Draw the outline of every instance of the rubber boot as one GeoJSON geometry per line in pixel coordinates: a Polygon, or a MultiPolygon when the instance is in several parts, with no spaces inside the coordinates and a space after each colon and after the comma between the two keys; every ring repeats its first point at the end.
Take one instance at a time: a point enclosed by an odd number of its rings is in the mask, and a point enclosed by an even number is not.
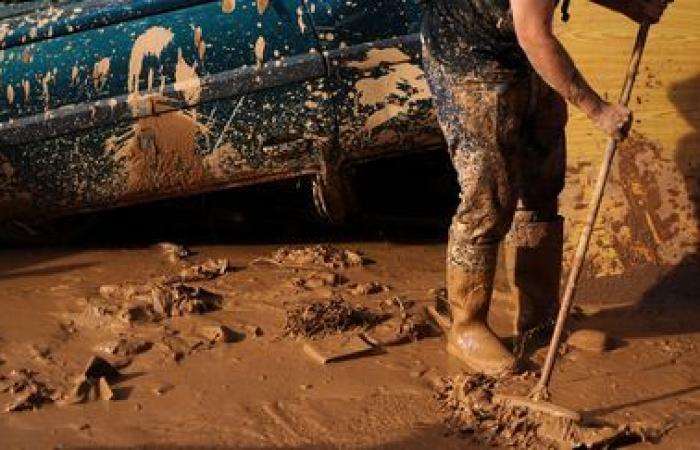
{"type": "Polygon", "coordinates": [[[556,220],[549,222],[515,222],[505,240],[503,248],[503,256],[508,287],[507,294],[508,310],[512,310],[510,321],[510,332],[517,337],[533,330],[549,328],[558,311],[560,282],[562,267],[563,237],[563,219],[559,216],[556,220]]]}
{"type": "Polygon", "coordinates": [[[448,264],[447,271],[447,283],[448,301],[452,317],[452,325],[447,337],[447,352],[458,358],[472,370],[490,375],[499,376],[511,373],[515,366],[515,359],[486,324],[486,319],[493,286],[493,271],[475,272],[466,271],[459,266],[448,264]]]}

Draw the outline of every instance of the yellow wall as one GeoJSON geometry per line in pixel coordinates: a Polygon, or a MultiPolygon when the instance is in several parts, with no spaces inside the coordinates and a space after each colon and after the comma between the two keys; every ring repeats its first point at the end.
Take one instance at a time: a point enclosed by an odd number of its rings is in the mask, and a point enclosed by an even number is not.
{"type": "MultiPolygon", "coordinates": [[[[696,0],[678,0],[670,6],[661,22],[652,28],[631,104],[636,119],[634,129],[638,134],[621,148],[590,252],[589,273],[597,276],[623,273],[626,268],[642,264],[675,264],[696,251],[699,236],[700,190],[697,175],[700,168],[700,3],[696,0]]],[[[581,70],[592,85],[611,100],[617,100],[625,75],[638,25],[585,0],[576,0],[572,3],[570,23],[557,25],[557,32],[581,70]]],[[[567,247],[570,252],[578,236],[606,140],[581,113],[570,107],[571,120],[568,128],[569,170],[566,189],[562,197],[562,208],[567,220],[567,247]]]]}

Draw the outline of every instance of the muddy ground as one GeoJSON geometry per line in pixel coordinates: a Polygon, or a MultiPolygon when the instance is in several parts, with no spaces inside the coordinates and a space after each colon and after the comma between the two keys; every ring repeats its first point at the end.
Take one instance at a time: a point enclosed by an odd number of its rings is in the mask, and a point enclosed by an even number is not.
{"type": "MultiPolygon", "coordinates": [[[[63,221],[53,225],[64,237],[49,247],[5,249],[0,255],[0,448],[79,448],[151,446],[165,448],[345,448],[448,449],[483,448],[477,441],[449,430],[436,397],[435,383],[442,377],[461,374],[462,368],[444,352],[442,339],[429,333],[410,334],[398,344],[356,358],[322,365],[304,347],[337,339],[338,333],[289,333],[289,312],[301,306],[291,326],[310,314],[303,305],[343,298],[349,306],[384,317],[384,328],[366,331],[384,339],[421,323],[423,306],[433,303],[443,285],[445,223],[456,198],[448,180],[440,201],[427,194],[422,202],[388,202],[406,189],[385,187],[365,220],[342,231],[325,229],[312,218],[304,184],[287,183],[284,188],[253,188],[240,193],[162,203],[63,221]],[[120,368],[121,377],[108,381],[110,396],[102,384],[85,395],[74,392],[92,355],[101,356],[120,368]],[[293,253],[279,248],[306,249],[325,243],[349,253],[293,253]],[[191,252],[158,244],[165,241],[185,245],[191,252]],[[27,411],[4,412],[6,405],[27,411]]],[[[654,448],[700,448],[700,311],[697,307],[700,273],[697,265],[684,264],[674,267],[641,267],[620,277],[585,280],[579,292],[577,314],[570,326],[606,331],[613,340],[611,349],[600,354],[568,345],[553,376],[553,399],[594,418],[617,423],[641,423],[666,432],[654,448]]],[[[374,322],[353,316],[351,322],[329,321],[346,338],[374,322]]],[[[532,369],[542,362],[545,349],[532,344],[526,353],[532,369]]],[[[651,448],[653,444],[641,443],[630,448],[651,448]]]]}

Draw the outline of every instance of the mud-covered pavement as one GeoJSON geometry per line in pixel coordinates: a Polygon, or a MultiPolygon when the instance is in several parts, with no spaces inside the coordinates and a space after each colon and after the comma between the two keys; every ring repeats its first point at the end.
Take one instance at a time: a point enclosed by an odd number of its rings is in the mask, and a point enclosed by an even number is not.
{"type": "MultiPolygon", "coordinates": [[[[91,218],[81,245],[3,250],[0,256],[0,434],[1,448],[77,448],[151,446],[166,448],[482,448],[478,442],[447,427],[444,406],[435,396],[442,377],[461,374],[461,367],[444,353],[441,338],[423,330],[423,306],[433,303],[443,287],[444,225],[435,211],[403,218],[392,209],[393,218],[353,227],[350,232],[316,232],[316,225],[306,220],[306,209],[287,201],[252,218],[233,212],[213,217],[199,217],[203,210],[215,215],[218,205],[192,207],[192,201],[161,207],[139,208],[91,218]],[[308,351],[360,332],[390,344],[353,358],[321,365],[308,351]],[[108,382],[111,400],[98,393],[76,398],[75,387],[92,355],[104,357],[120,370],[122,376],[108,382]],[[383,317],[380,323],[367,316],[353,316],[336,303],[327,333],[289,333],[313,313],[306,305],[342,299],[354,310],[383,317]],[[5,407],[22,399],[22,386],[40,394],[29,399],[28,410],[4,412],[5,407]],[[188,251],[158,243],[165,240],[187,245],[188,251]]],[[[586,350],[586,342],[568,344],[553,377],[553,399],[592,418],[618,424],[636,424],[662,431],[657,448],[698,448],[700,437],[700,312],[695,305],[700,286],[699,268],[690,264],[673,267],[642,267],[616,278],[585,279],[578,296],[578,308],[570,327],[603,330],[611,338],[608,351],[586,350]]],[[[532,370],[543,360],[545,349],[532,344],[525,352],[532,370]]],[[[250,203],[251,212],[270,199],[259,193],[250,203]]]]}

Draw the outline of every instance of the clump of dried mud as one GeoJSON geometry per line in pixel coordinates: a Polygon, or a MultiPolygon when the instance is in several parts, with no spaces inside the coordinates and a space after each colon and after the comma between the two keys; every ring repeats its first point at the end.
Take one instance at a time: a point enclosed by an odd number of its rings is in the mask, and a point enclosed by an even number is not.
{"type": "Polygon", "coordinates": [[[141,322],[156,322],[168,318],[193,314],[201,314],[220,309],[222,301],[221,296],[208,291],[202,288],[178,282],[154,282],[143,284],[104,285],[100,289],[100,296],[109,303],[102,302],[92,307],[96,316],[110,316],[118,319],[126,323],[141,322]]]}
{"type": "Polygon", "coordinates": [[[189,282],[211,280],[227,273],[231,268],[227,259],[210,259],[200,264],[196,264],[180,271],[179,276],[175,278],[183,282],[189,282]]]}
{"type": "Polygon", "coordinates": [[[537,433],[538,423],[529,415],[527,410],[523,408],[507,408],[493,401],[493,393],[497,383],[497,379],[481,374],[466,374],[443,379],[443,385],[439,387],[436,396],[441,409],[446,415],[446,422],[451,429],[471,436],[479,442],[490,446],[505,446],[521,448],[547,448],[552,442],[542,442],[537,433]]]}
{"type": "Polygon", "coordinates": [[[39,380],[36,372],[25,369],[11,371],[8,376],[0,376],[0,392],[4,393],[8,393],[13,396],[13,400],[5,408],[5,412],[12,412],[38,409],[45,404],[54,402],[54,398],[55,390],[50,387],[44,382],[39,380]]]}
{"type": "Polygon", "coordinates": [[[115,341],[104,343],[97,346],[97,350],[107,354],[125,358],[130,358],[147,351],[151,349],[153,345],[152,342],[144,339],[120,337],[115,341]]]}
{"type": "Polygon", "coordinates": [[[211,349],[219,343],[225,343],[238,342],[244,339],[245,335],[226,326],[218,325],[210,325],[208,326],[200,327],[196,333],[183,333],[179,330],[166,327],[162,328],[162,334],[159,341],[156,345],[165,355],[176,362],[180,362],[184,357],[200,351],[211,349]]]}
{"type": "Polygon", "coordinates": [[[613,448],[639,442],[658,442],[664,433],[656,428],[637,423],[617,425],[592,421],[576,424],[570,420],[557,417],[523,407],[494,401],[494,394],[507,379],[498,379],[482,374],[463,374],[452,377],[443,378],[437,387],[436,399],[441,410],[445,415],[445,422],[451,430],[471,438],[481,444],[492,446],[525,449],[535,448],[550,449],[570,448],[574,449],[592,449],[613,448]]]}
{"type": "Polygon", "coordinates": [[[386,319],[382,323],[375,327],[368,333],[370,337],[375,338],[379,343],[384,345],[399,344],[412,341],[416,341],[426,337],[437,335],[440,332],[433,327],[423,311],[420,312],[414,311],[415,303],[400,296],[396,296],[385,300],[380,303],[380,310],[387,312],[386,319]]]}
{"type": "Polygon", "coordinates": [[[354,283],[350,285],[348,291],[351,295],[358,296],[362,296],[373,295],[383,293],[389,291],[391,288],[387,285],[374,281],[367,283],[354,283]]]}
{"type": "Polygon", "coordinates": [[[82,374],[75,379],[71,391],[63,401],[63,404],[77,404],[100,400],[109,401],[115,399],[115,393],[111,387],[111,383],[121,378],[122,376],[118,369],[106,360],[98,356],[93,356],[88,362],[82,374]]]}
{"type": "Polygon", "coordinates": [[[344,249],[340,249],[329,245],[316,245],[311,247],[295,248],[283,247],[274,252],[269,259],[261,260],[259,262],[264,261],[279,265],[293,267],[316,266],[321,266],[333,269],[346,269],[352,267],[358,267],[363,265],[367,262],[362,255],[356,252],[344,249]]]}
{"type": "Polygon", "coordinates": [[[222,308],[222,297],[199,286],[189,284],[202,281],[209,281],[225,274],[231,269],[227,259],[210,259],[200,264],[196,264],[181,270],[177,276],[162,276],[145,283],[122,283],[114,285],[102,285],[99,290],[99,299],[89,299],[88,316],[94,319],[106,319],[129,324],[138,323],[158,322],[169,318],[195,314],[202,314],[222,308]]]}
{"type": "Polygon", "coordinates": [[[334,272],[330,272],[314,271],[303,277],[296,277],[291,280],[291,285],[297,288],[309,290],[326,287],[334,288],[347,282],[346,278],[334,272]]]}
{"type": "Polygon", "coordinates": [[[359,305],[354,306],[342,299],[333,299],[325,302],[319,301],[301,305],[287,311],[286,322],[283,329],[283,335],[291,337],[320,337],[330,334],[347,331],[358,328],[367,328],[381,321],[381,315],[371,311],[367,308],[359,305]]]}
{"type": "Polygon", "coordinates": [[[168,259],[171,263],[177,263],[193,254],[187,247],[177,244],[168,242],[163,242],[156,245],[168,259]]]}

